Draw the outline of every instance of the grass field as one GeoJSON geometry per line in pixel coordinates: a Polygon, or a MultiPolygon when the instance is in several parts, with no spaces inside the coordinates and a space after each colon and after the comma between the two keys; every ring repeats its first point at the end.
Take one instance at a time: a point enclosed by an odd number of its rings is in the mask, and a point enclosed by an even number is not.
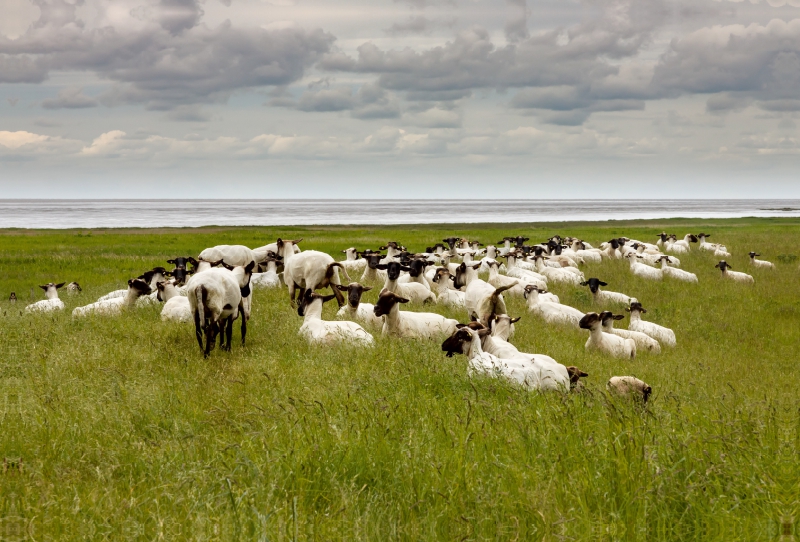
{"type": "MultiPolygon", "coordinates": [[[[556,540],[789,540],[800,534],[800,416],[798,354],[800,347],[800,261],[780,263],[800,254],[800,220],[738,219],[734,220],[678,220],[530,225],[296,228],[227,228],[78,231],[0,231],[1,452],[0,519],[1,539],[328,540],[337,539],[556,540]],[[701,284],[649,283],[630,275],[626,261],[587,266],[584,273],[608,281],[609,288],[636,296],[649,311],[645,318],[676,330],[677,349],[624,362],[583,351],[587,333],[548,326],[528,315],[522,299],[509,300],[510,315],[521,316],[513,342],[523,351],[542,353],[589,372],[584,394],[531,394],[499,380],[468,378],[464,356],[446,358],[439,343],[377,338],[375,349],[311,348],[296,337],[302,319],[290,308],[285,290],[256,291],[246,347],[240,346],[236,324],[232,353],[216,351],[204,361],[191,326],[161,323],[158,308],[137,310],[118,318],[70,319],[70,309],[93,301],[170,257],[188,255],[215,244],[261,246],[278,238],[305,238],[300,247],[336,253],[347,247],[374,248],[394,239],[417,251],[455,233],[489,243],[519,232],[537,241],[555,234],[576,235],[596,244],[621,234],[653,242],[662,229],[680,234],[705,230],[731,250],[734,270],[748,271],[746,252],[756,250],[779,267],[774,271],[753,271],[755,287],[720,280],[713,255],[696,251],[682,258],[683,268],[697,273],[701,284]],[[61,295],[68,309],[57,315],[18,315],[37,284],[76,280],[85,288],[80,296],[61,295]],[[633,374],[654,386],[647,408],[604,392],[609,376],[633,374]],[[12,307],[6,299],[15,290],[21,302],[12,307]]],[[[587,289],[551,286],[564,303],[594,311],[587,289]]],[[[437,312],[465,321],[466,314],[435,308],[437,312]]],[[[326,305],[327,318],[335,313],[335,303],[326,305]]],[[[364,296],[372,303],[378,289],[364,296]]]]}

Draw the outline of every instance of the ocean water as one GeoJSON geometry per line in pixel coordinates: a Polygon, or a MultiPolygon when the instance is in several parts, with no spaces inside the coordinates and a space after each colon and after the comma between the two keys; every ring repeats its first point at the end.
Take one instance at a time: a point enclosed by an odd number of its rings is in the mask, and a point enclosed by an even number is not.
{"type": "Polygon", "coordinates": [[[767,217],[771,216],[800,217],[800,200],[489,200],[475,201],[411,200],[0,200],[0,228],[34,228],[195,227],[211,225],[279,225],[473,223],[592,221],[681,217],[695,218],[767,217]]]}

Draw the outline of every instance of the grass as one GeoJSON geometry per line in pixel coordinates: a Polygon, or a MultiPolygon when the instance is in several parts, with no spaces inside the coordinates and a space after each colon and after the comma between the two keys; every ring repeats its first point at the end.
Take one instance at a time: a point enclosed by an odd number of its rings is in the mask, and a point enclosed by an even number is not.
{"type": "MultiPolygon", "coordinates": [[[[790,256],[799,254],[800,221],[789,219],[738,219],[734,220],[679,220],[529,225],[288,228],[222,228],[138,230],[0,231],[0,293],[17,292],[23,306],[36,284],[77,280],[85,289],[78,297],[62,296],[68,307],[62,314],[19,316],[19,307],[0,302],[0,344],[3,350],[0,377],[0,456],[5,457],[0,486],[0,538],[40,540],[107,539],[228,540],[436,539],[787,540],[798,535],[800,482],[797,348],[800,343],[800,272],[790,256]],[[557,233],[578,235],[596,244],[619,234],[651,241],[663,228],[678,233],[705,230],[728,245],[734,269],[747,271],[746,252],[756,250],[779,265],[776,271],[754,271],[755,287],[720,281],[713,256],[696,252],[682,258],[683,268],[697,273],[701,284],[649,283],[630,275],[624,261],[587,266],[586,276],[599,276],[613,289],[637,296],[649,311],[646,318],[675,329],[679,346],[662,354],[622,362],[584,351],[585,332],[548,326],[528,315],[521,299],[509,300],[511,316],[523,315],[513,340],[523,351],[543,353],[589,372],[585,394],[529,394],[502,381],[467,377],[465,357],[445,358],[438,342],[377,339],[375,349],[312,348],[296,338],[301,319],[290,309],[285,291],[256,291],[246,347],[240,346],[236,327],[233,350],[203,359],[190,326],[161,323],[157,308],[137,310],[120,318],[70,319],[70,309],[93,300],[169,257],[192,254],[214,244],[239,243],[257,247],[278,238],[306,238],[301,247],[336,253],[351,245],[366,249],[394,239],[418,250],[454,233],[491,242],[518,231],[536,240],[557,233]],[[654,387],[647,407],[607,395],[604,384],[610,376],[634,374],[654,387]]],[[[564,303],[592,311],[588,290],[552,286],[564,303]]],[[[463,313],[434,309],[463,321],[463,313]]]]}

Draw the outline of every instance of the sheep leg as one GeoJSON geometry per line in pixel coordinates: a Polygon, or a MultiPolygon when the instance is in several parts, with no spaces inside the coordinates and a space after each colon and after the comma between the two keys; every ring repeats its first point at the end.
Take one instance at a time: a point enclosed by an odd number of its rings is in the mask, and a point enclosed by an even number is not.
{"type": "Polygon", "coordinates": [[[287,285],[288,291],[290,298],[291,307],[296,308],[295,296],[296,292],[296,284],[292,281],[290,281],[287,285]]]}
{"type": "MultiPolygon", "coordinates": [[[[240,306],[240,312],[242,316],[241,330],[242,346],[246,345],[245,344],[245,339],[247,331],[247,319],[243,311],[243,306],[240,306]]],[[[229,337],[229,343],[230,341],[230,335],[229,337]]]]}
{"type": "Polygon", "coordinates": [[[198,312],[195,312],[194,317],[195,331],[197,340],[201,351],[204,351],[203,336],[203,329],[201,326],[199,314],[198,312]]]}
{"type": "Polygon", "coordinates": [[[215,334],[217,323],[212,321],[205,326],[205,337],[206,341],[204,353],[204,357],[208,357],[210,353],[213,349],[215,345],[216,333],[215,334]]]}
{"type": "Polygon", "coordinates": [[[332,291],[336,298],[339,308],[343,307],[345,303],[344,297],[341,291],[337,288],[335,284],[331,284],[330,287],[332,291]]]}
{"type": "Polygon", "coordinates": [[[229,317],[227,321],[226,332],[227,343],[225,348],[228,352],[231,350],[232,338],[233,322],[233,318],[229,317]]]}

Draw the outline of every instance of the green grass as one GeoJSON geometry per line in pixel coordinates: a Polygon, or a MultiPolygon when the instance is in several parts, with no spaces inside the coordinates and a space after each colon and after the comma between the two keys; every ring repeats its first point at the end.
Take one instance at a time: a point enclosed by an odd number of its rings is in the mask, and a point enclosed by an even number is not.
{"type": "MultiPolygon", "coordinates": [[[[800,437],[798,353],[800,346],[800,262],[779,263],[779,256],[799,255],[800,221],[787,219],[680,220],[532,225],[288,228],[207,228],[192,230],[0,231],[0,342],[3,354],[0,372],[0,455],[6,458],[0,480],[0,539],[330,540],[335,539],[433,539],[786,540],[798,535],[800,480],[797,452],[800,437]],[[659,356],[640,355],[633,363],[584,352],[585,332],[548,326],[528,315],[521,299],[509,300],[511,316],[523,315],[513,341],[523,351],[543,353],[589,372],[584,394],[526,393],[502,381],[467,377],[465,357],[445,358],[439,343],[377,339],[374,350],[308,347],[296,335],[301,322],[284,291],[256,291],[246,347],[240,346],[235,325],[233,350],[203,359],[191,326],[161,323],[157,308],[138,310],[119,318],[70,319],[71,308],[90,302],[171,256],[194,254],[213,244],[239,243],[257,247],[278,238],[306,238],[301,247],[336,253],[351,245],[366,249],[394,239],[418,250],[454,233],[491,242],[518,232],[537,240],[556,233],[578,235],[595,244],[621,234],[650,241],[663,229],[681,234],[705,230],[728,245],[734,269],[747,271],[746,252],[756,250],[779,265],[776,271],[754,271],[754,288],[720,280],[710,253],[682,256],[683,268],[698,273],[700,284],[650,283],[631,276],[624,261],[588,266],[585,273],[607,281],[610,289],[636,295],[649,310],[646,318],[675,329],[679,346],[659,356]],[[5,300],[15,290],[23,307],[36,284],[77,280],[85,289],[78,297],[63,295],[68,310],[56,315],[23,316],[5,300]],[[648,407],[608,396],[604,385],[610,376],[633,374],[654,386],[648,407]]],[[[564,303],[592,311],[588,290],[552,286],[564,303]]],[[[435,308],[446,315],[465,320],[465,314],[435,308]]]]}

